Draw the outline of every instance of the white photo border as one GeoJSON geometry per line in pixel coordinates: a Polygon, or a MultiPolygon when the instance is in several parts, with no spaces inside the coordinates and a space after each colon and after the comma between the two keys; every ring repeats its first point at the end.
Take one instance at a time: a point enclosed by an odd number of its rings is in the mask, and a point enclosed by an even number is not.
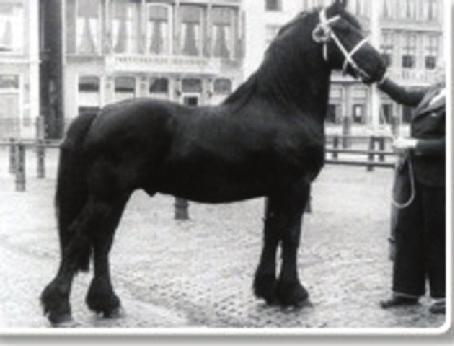
{"type": "MultiPolygon", "coordinates": [[[[256,336],[287,336],[291,337],[310,336],[330,337],[335,336],[408,336],[427,336],[431,337],[438,336],[452,337],[452,300],[453,290],[452,281],[453,215],[453,193],[452,189],[453,163],[453,117],[448,115],[447,120],[447,217],[447,240],[446,245],[447,249],[447,307],[445,323],[441,327],[435,328],[312,328],[308,329],[300,328],[256,328],[252,329],[240,328],[79,328],[72,329],[44,328],[0,328],[0,345],[4,337],[17,336],[27,337],[32,336],[62,336],[66,337],[83,336],[106,336],[111,338],[117,336],[155,336],[222,337],[239,336],[243,337],[256,336]]],[[[453,63],[452,59],[454,55],[453,34],[453,26],[452,22],[454,7],[454,0],[444,0],[444,56],[446,72],[447,93],[451,96],[447,98],[447,114],[451,115],[453,110],[454,88],[453,63]]],[[[418,340],[414,340],[416,345],[418,340]]]]}

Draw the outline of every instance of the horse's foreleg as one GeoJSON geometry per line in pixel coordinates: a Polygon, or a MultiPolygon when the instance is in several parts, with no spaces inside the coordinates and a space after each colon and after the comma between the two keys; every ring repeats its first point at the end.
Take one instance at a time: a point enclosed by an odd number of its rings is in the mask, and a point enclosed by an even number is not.
{"type": "Polygon", "coordinates": [[[297,261],[297,257],[301,234],[302,217],[309,197],[309,185],[305,184],[301,184],[294,189],[291,193],[287,194],[287,200],[282,202],[286,210],[283,217],[287,220],[284,227],[280,229],[281,235],[282,257],[282,263],[276,291],[277,298],[282,306],[301,306],[308,301],[309,296],[307,290],[301,285],[298,273],[297,261]]]}
{"type": "Polygon", "coordinates": [[[254,293],[258,298],[262,298],[269,304],[275,303],[276,271],[276,252],[279,241],[279,235],[276,226],[277,216],[274,204],[275,204],[274,199],[270,198],[267,200],[264,221],[264,240],[259,264],[255,274],[254,284],[253,285],[254,293]]]}
{"type": "Polygon", "coordinates": [[[97,313],[101,313],[107,318],[118,316],[120,309],[120,300],[114,292],[112,285],[110,276],[109,253],[113,242],[114,234],[119,222],[124,209],[127,198],[111,204],[104,202],[104,206],[100,207],[105,210],[103,224],[98,228],[93,236],[93,249],[94,275],[86,297],[86,302],[90,310],[97,313]]]}

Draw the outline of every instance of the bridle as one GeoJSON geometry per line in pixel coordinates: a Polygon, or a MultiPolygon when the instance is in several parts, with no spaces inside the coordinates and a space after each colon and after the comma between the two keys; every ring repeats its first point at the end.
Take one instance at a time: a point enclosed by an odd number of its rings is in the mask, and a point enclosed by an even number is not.
{"type": "Polygon", "coordinates": [[[362,80],[369,80],[370,76],[368,73],[358,66],[353,57],[368,41],[367,37],[363,38],[349,53],[332,29],[331,24],[337,21],[341,18],[340,15],[327,19],[325,7],[319,13],[319,23],[313,31],[312,36],[313,40],[317,43],[323,43],[323,57],[326,62],[328,62],[328,44],[332,39],[344,56],[343,71],[345,75],[349,65],[356,74],[360,76],[362,80]]]}

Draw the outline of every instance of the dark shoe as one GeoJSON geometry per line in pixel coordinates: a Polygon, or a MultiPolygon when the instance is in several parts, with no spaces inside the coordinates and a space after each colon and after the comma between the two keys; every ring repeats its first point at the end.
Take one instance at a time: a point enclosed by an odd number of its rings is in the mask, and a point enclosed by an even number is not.
{"type": "Polygon", "coordinates": [[[397,307],[402,307],[416,305],[418,304],[418,298],[407,297],[401,296],[393,296],[392,298],[385,300],[380,301],[380,308],[385,309],[397,307]]]}
{"type": "Polygon", "coordinates": [[[443,299],[443,301],[437,301],[430,306],[429,311],[434,314],[445,314],[446,312],[446,303],[443,299]]]}

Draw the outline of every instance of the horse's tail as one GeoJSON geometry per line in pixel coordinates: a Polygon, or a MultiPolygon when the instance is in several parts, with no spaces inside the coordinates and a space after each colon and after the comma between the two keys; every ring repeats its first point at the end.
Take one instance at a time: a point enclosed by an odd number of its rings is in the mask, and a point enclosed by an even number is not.
{"type": "MultiPolygon", "coordinates": [[[[55,201],[60,247],[62,257],[64,250],[69,244],[73,236],[71,225],[82,209],[87,200],[88,190],[86,173],[87,167],[87,159],[83,152],[82,146],[87,133],[96,115],[94,114],[84,114],[76,118],[70,126],[61,147],[60,153],[55,201]]],[[[84,271],[88,271],[91,251],[91,247],[87,244],[86,248],[82,249],[77,264],[77,270],[84,271]]]]}

